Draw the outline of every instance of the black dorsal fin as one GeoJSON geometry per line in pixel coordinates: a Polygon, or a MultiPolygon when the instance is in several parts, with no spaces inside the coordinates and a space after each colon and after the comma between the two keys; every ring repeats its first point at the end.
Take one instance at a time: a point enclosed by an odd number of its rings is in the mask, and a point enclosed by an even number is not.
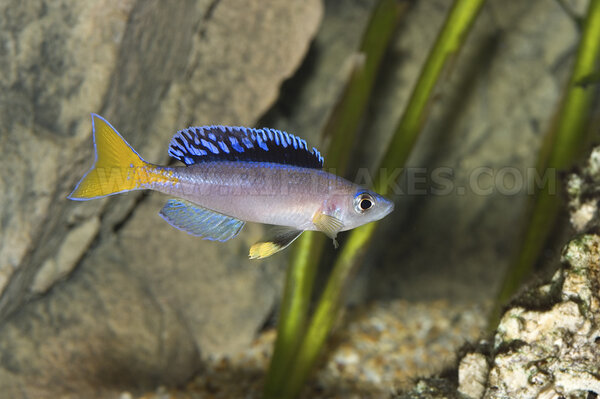
{"type": "Polygon", "coordinates": [[[286,132],[268,128],[257,129],[241,127],[219,126],[204,126],[200,127],[192,127],[180,131],[172,138],[169,149],[169,155],[189,165],[202,162],[215,161],[238,161],[278,163],[318,169],[323,168],[323,158],[315,148],[308,149],[306,141],[286,132]]]}

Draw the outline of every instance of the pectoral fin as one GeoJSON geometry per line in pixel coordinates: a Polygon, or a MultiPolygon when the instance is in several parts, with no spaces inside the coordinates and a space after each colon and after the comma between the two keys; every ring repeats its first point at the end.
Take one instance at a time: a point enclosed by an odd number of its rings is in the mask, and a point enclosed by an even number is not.
{"type": "Polygon", "coordinates": [[[170,199],[161,210],[159,215],[175,228],[182,230],[192,235],[201,237],[209,240],[226,241],[236,236],[246,223],[243,221],[203,208],[185,200],[175,199],[170,199]]]}
{"type": "Polygon", "coordinates": [[[337,233],[342,230],[344,226],[343,222],[339,219],[333,216],[327,215],[323,213],[319,212],[314,215],[313,219],[313,223],[317,228],[320,232],[321,231],[333,240],[335,248],[337,248],[338,244],[336,240],[337,233]]]}
{"type": "Polygon", "coordinates": [[[284,249],[292,243],[297,238],[301,235],[303,231],[294,229],[278,228],[271,233],[271,237],[267,240],[255,243],[250,247],[249,256],[250,259],[260,259],[268,257],[284,249]]]}

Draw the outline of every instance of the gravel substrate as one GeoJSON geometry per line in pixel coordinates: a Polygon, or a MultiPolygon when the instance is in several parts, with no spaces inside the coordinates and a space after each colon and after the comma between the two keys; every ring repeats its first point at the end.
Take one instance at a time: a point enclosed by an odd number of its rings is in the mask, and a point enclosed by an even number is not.
{"type": "MultiPolygon", "coordinates": [[[[348,308],[329,345],[328,356],[322,363],[319,371],[309,382],[302,396],[303,399],[336,398],[387,398],[399,390],[408,388],[415,377],[435,374],[454,364],[456,350],[467,341],[475,341],[480,337],[485,325],[485,305],[451,305],[444,301],[413,303],[400,300],[355,308],[348,308]]],[[[262,333],[248,350],[231,357],[206,359],[206,369],[182,390],[170,390],[160,387],[156,392],[143,395],[138,399],[260,398],[262,385],[275,337],[275,330],[269,330],[262,333]]],[[[121,399],[134,398],[124,392],[121,399]]]]}

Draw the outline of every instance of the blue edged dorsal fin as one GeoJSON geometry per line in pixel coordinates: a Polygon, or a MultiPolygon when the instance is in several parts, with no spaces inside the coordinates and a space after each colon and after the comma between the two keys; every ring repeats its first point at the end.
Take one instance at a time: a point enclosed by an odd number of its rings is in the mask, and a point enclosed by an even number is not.
{"type": "Polygon", "coordinates": [[[243,221],[203,208],[185,200],[175,199],[170,199],[161,210],[159,214],[171,225],[176,228],[195,236],[199,236],[209,240],[226,241],[236,236],[246,223],[243,221]]]}
{"type": "Polygon", "coordinates": [[[170,142],[169,155],[189,165],[202,162],[215,161],[237,161],[278,163],[318,169],[323,168],[323,158],[315,147],[309,150],[306,141],[286,132],[268,128],[257,129],[241,127],[221,126],[203,126],[201,127],[191,127],[177,132],[170,142]]]}

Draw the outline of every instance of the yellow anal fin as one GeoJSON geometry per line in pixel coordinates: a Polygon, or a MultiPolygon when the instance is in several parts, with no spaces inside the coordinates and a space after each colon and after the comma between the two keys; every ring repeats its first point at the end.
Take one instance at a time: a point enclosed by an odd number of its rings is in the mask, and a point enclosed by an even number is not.
{"type": "Polygon", "coordinates": [[[283,248],[276,244],[272,242],[259,242],[254,244],[250,247],[249,254],[249,259],[260,259],[268,257],[279,251],[283,249],[283,248]]]}
{"type": "Polygon", "coordinates": [[[154,167],[143,160],[135,151],[105,119],[98,115],[92,113],[92,119],[96,162],[80,181],[68,198],[75,200],[87,200],[136,189],[146,182],[143,180],[150,180],[155,174],[154,167]]]}
{"type": "Polygon", "coordinates": [[[281,228],[276,231],[270,239],[253,244],[250,248],[249,253],[249,259],[262,259],[270,256],[284,249],[292,243],[297,238],[301,235],[303,231],[292,229],[281,228]]]}

